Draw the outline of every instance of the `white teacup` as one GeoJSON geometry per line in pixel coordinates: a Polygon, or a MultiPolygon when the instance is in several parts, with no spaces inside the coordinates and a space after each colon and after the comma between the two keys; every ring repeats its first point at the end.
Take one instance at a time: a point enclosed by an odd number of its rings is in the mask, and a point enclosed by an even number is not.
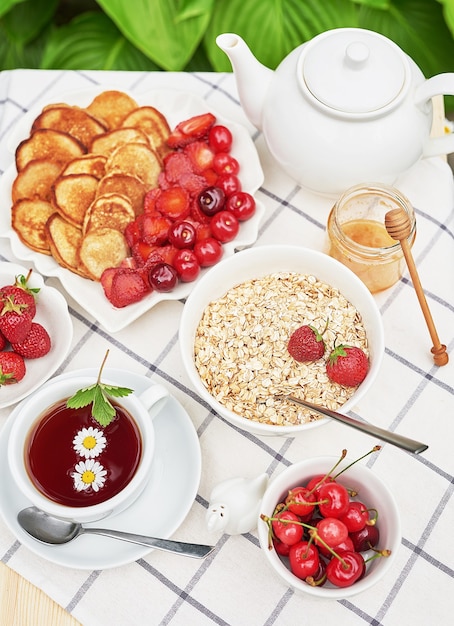
{"type": "MultiPolygon", "coordinates": [[[[121,412],[110,427],[103,427],[93,420],[90,429],[79,424],[79,412],[75,415],[66,408],[66,400],[79,390],[95,384],[95,378],[76,372],[74,377],[56,378],[30,396],[22,404],[12,427],[8,443],[8,460],[11,472],[20,491],[35,506],[52,515],[82,523],[101,519],[125,509],[139,497],[149,480],[155,445],[154,417],[161,411],[169,396],[167,389],[159,384],[152,385],[140,395],[132,394],[114,400],[121,412]],[[54,413],[58,405],[58,416],[45,417],[54,413]]],[[[119,385],[111,381],[102,379],[103,384],[119,385]]]]}

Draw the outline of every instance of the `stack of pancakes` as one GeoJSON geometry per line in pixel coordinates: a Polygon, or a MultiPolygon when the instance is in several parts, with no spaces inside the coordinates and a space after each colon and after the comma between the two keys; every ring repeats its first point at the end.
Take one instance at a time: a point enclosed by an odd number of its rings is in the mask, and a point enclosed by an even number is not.
{"type": "Polygon", "coordinates": [[[99,281],[104,268],[117,267],[130,253],[123,233],[127,224],[143,211],[143,200],[146,192],[157,186],[163,158],[168,151],[166,140],[170,132],[166,118],[152,106],[138,106],[134,99],[121,91],[103,91],[85,108],[60,103],[47,106],[33,122],[29,137],[19,144],[15,154],[17,174],[12,186],[12,226],[24,244],[35,251],[53,256],[60,265],[84,277],[99,281]]]}

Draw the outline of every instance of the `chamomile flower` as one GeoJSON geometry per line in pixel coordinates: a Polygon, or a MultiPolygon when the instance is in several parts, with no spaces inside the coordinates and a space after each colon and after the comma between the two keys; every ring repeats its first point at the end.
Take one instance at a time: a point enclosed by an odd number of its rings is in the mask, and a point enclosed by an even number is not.
{"type": "Polygon", "coordinates": [[[97,491],[104,486],[107,472],[101,464],[93,459],[89,459],[85,461],[81,461],[75,465],[75,471],[71,474],[74,481],[74,488],[78,491],[82,491],[92,487],[94,491],[97,491]]]}
{"type": "Polygon", "coordinates": [[[73,439],[73,448],[79,455],[87,459],[97,457],[104,449],[107,442],[102,430],[91,427],[81,429],[73,439]]]}

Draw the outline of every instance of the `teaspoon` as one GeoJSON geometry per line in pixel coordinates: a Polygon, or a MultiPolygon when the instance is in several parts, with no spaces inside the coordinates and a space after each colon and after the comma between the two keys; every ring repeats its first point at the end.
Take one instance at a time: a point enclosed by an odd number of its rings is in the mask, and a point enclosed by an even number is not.
{"type": "Polygon", "coordinates": [[[352,418],[326,408],[295,397],[291,395],[273,396],[282,400],[287,400],[300,405],[345,424],[370,435],[375,436],[382,440],[398,447],[416,454],[423,452],[428,449],[428,445],[372,425],[361,422],[352,418]]]}
{"type": "Polygon", "coordinates": [[[17,518],[20,525],[29,535],[41,542],[55,545],[64,544],[83,534],[92,534],[101,535],[162,550],[196,558],[203,558],[212,552],[214,546],[195,544],[165,539],[150,537],[142,535],[107,529],[87,527],[77,523],[52,516],[33,506],[24,509],[19,512],[17,518]]]}

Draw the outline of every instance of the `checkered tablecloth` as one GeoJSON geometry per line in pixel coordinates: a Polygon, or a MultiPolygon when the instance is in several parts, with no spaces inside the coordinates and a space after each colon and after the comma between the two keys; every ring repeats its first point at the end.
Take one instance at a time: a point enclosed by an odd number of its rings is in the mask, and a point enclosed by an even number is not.
{"type": "MultiPolygon", "coordinates": [[[[271,478],[291,463],[311,456],[338,455],[344,447],[353,459],[368,450],[376,441],[354,430],[332,422],[299,438],[258,438],[235,429],[210,410],[191,389],[179,356],[178,327],[184,301],[163,302],[121,332],[109,334],[79,306],[54,277],[45,282],[61,291],[67,299],[74,330],[70,352],[57,373],[93,366],[93,356],[110,348],[109,366],[125,368],[166,385],[190,416],[199,437],[202,457],[202,475],[197,497],[174,538],[216,544],[215,551],[203,562],[154,551],[137,561],[121,567],[99,571],[78,570],[56,565],[32,553],[13,536],[0,517],[0,554],[2,561],[50,595],[85,626],[200,625],[265,626],[322,623],[326,626],[350,625],[419,626],[448,624],[454,612],[454,503],[453,494],[454,454],[454,207],[452,172],[442,158],[423,161],[396,184],[410,198],[416,210],[418,233],[413,253],[440,338],[452,355],[449,365],[437,369],[430,354],[431,341],[408,274],[392,288],[375,297],[384,321],[386,352],[376,384],[351,415],[428,443],[430,449],[417,457],[387,444],[367,463],[392,489],[401,511],[403,536],[399,552],[389,575],[370,591],[347,600],[329,602],[298,595],[276,579],[263,559],[255,531],[244,535],[209,534],[204,522],[212,487],[232,476],[254,477],[266,471],[271,478]]],[[[113,73],[17,70],[0,74],[0,140],[4,142],[11,128],[38,100],[89,87],[118,88],[134,93],[170,87],[197,94],[225,117],[243,123],[254,139],[266,177],[257,195],[266,208],[256,245],[275,243],[295,244],[323,250],[325,242],[325,225],[332,200],[307,193],[286,176],[271,159],[261,134],[249,124],[241,110],[232,74],[113,73]]],[[[0,259],[14,261],[8,240],[0,237],[0,259]]],[[[3,146],[0,156],[0,172],[4,171],[12,158],[3,146]]],[[[7,420],[12,407],[0,410],[0,426],[7,420]]]]}

